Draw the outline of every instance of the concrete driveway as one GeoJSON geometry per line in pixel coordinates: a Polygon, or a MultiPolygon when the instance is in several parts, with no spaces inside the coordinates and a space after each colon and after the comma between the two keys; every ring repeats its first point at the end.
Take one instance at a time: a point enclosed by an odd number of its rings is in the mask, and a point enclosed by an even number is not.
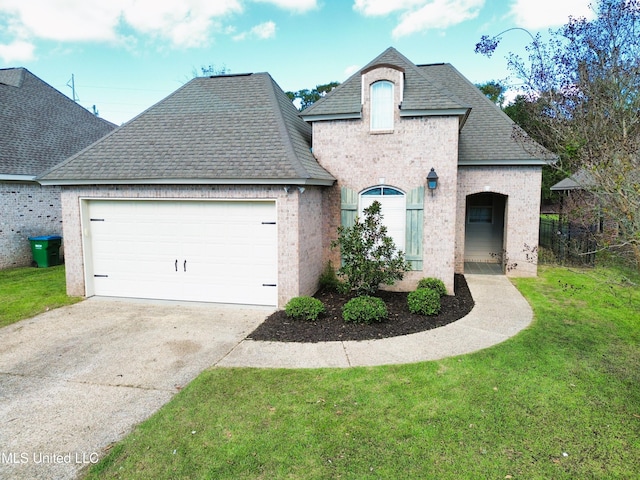
{"type": "Polygon", "coordinates": [[[137,424],[153,413],[203,370],[218,363],[270,314],[273,309],[229,306],[91,298],[78,304],[54,310],[0,329],[0,478],[57,479],[74,478],[82,468],[103,456],[105,448],[125,435],[137,424]]]}

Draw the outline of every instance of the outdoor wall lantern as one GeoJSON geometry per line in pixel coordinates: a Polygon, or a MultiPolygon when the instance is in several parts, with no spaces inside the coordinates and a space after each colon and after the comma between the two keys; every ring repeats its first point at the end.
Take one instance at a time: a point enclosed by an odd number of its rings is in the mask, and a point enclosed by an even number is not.
{"type": "Polygon", "coordinates": [[[433,167],[430,171],[427,177],[427,184],[428,188],[431,192],[432,196],[434,192],[434,191],[437,187],[438,181],[438,176],[433,167]]]}

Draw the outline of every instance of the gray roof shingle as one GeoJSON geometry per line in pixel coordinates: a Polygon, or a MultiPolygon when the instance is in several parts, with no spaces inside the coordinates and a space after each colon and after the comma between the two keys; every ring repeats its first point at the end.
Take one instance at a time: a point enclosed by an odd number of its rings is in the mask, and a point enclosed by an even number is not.
{"type": "Polygon", "coordinates": [[[0,176],[21,176],[34,177],[50,168],[94,142],[115,128],[113,124],[97,117],[40,79],[24,68],[0,69],[0,176]]]}
{"type": "Polygon", "coordinates": [[[434,111],[443,114],[457,115],[461,117],[461,128],[459,142],[459,165],[510,165],[541,164],[552,156],[532,140],[528,142],[529,148],[515,138],[514,133],[520,132],[521,139],[527,136],[503,111],[486,98],[480,90],[449,64],[415,65],[391,46],[375,59],[322,99],[302,112],[302,117],[311,122],[326,119],[359,117],[361,112],[361,74],[378,65],[392,65],[404,71],[404,97],[400,112],[422,114],[434,111]]]}
{"type": "Polygon", "coordinates": [[[361,74],[376,66],[383,65],[391,65],[403,71],[405,77],[403,99],[401,110],[417,110],[421,111],[432,110],[436,111],[449,110],[456,111],[467,110],[469,106],[462,102],[448,91],[433,83],[426,77],[422,73],[418,67],[392,47],[390,47],[323,98],[303,111],[301,115],[307,120],[312,121],[316,118],[326,116],[335,116],[361,113],[361,74]]]}
{"type": "Polygon", "coordinates": [[[124,183],[129,182],[172,183],[301,183],[331,185],[335,179],[317,163],[310,150],[311,128],[299,116],[291,101],[268,73],[196,77],[160,102],[92,146],[69,159],[40,178],[43,183],[124,183]]]}
{"type": "Polygon", "coordinates": [[[424,75],[441,88],[446,89],[462,101],[472,106],[471,111],[460,133],[459,144],[459,164],[464,165],[516,164],[544,164],[544,159],[550,159],[552,155],[532,140],[527,141],[527,149],[519,138],[527,138],[526,134],[497,106],[492,102],[474,85],[449,63],[418,66],[424,75]]]}

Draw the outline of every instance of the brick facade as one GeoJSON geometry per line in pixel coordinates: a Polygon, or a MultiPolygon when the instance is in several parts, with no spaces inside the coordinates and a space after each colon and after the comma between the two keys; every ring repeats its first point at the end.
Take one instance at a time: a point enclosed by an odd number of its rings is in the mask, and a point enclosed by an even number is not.
{"type": "Polygon", "coordinates": [[[0,182],[0,269],[28,266],[32,264],[32,254],[28,237],[44,235],[62,235],[62,218],[60,198],[60,187],[54,186],[45,187],[35,183],[23,182],[0,182]]]}
{"type": "Polygon", "coordinates": [[[477,193],[493,193],[506,196],[505,216],[504,251],[502,255],[505,272],[508,276],[535,276],[537,272],[537,254],[540,202],[541,178],[541,167],[537,166],[469,167],[461,166],[458,172],[455,268],[456,273],[464,273],[464,256],[466,209],[466,196],[477,193]]]}
{"type": "Polygon", "coordinates": [[[399,105],[402,79],[402,72],[391,68],[379,68],[364,74],[362,119],[313,122],[313,151],[319,163],[338,179],[337,185],[325,190],[323,200],[325,237],[323,242],[324,258],[335,266],[339,265],[339,251],[329,249],[330,242],[336,238],[336,230],[340,223],[340,187],[347,187],[359,193],[369,187],[383,185],[394,187],[406,193],[418,187],[426,185],[426,176],[433,167],[439,176],[438,188],[432,197],[429,191],[425,193],[423,240],[423,270],[410,272],[393,288],[401,290],[412,290],[420,277],[431,276],[442,279],[449,291],[453,291],[458,142],[458,117],[429,117],[401,118],[398,108],[395,112],[393,131],[373,134],[370,130],[369,86],[376,81],[384,79],[394,82],[395,105],[399,105]]]}
{"type": "Polygon", "coordinates": [[[270,199],[276,201],[278,229],[278,306],[283,307],[289,299],[295,296],[314,293],[317,288],[318,279],[323,267],[321,251],[322,245],[321,227],[320,223],[322,198],[318,187],[307,187],[302,193],[297,187],[289,187],[286,192],[284,186],[169,186],[135,185],[133,186],[110,186],[64,187],[62,194],[62,203],[64,215],[64,237],[66,252],[67,291],[69,295],[85,296],[86,292],[85,287],[81,199],[209,199],[213,200],[242,199],[270,199]],[[318,222],[308,221],[315,218],[318,222]]]}

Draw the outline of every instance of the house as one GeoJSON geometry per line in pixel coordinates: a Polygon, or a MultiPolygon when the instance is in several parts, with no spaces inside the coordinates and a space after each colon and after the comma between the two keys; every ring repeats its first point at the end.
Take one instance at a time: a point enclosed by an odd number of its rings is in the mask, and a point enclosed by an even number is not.
{"type": "Polygon", "coordinates": [[[533,157],[513,139],[513,122],[449,64],[417,66],[391,47],[325,97],[300,114],[268,73],[196,78],[130,122],[38,178],[43,185],[61,186],[68,290],[73,295],[102,295],[284,306],[291,297],[315,293],[320,275],[328,260],[338,266],[340,254],[329,247],[339,225],[350,225],[358,214],[375,199],[382,203],[385,222],[398,247],[404,251],[413,268],[396,288],[411,289],[420,277],[440,277],[452,293],[454,272],[464,272],[465,262],[493,262],[510,276],[536,275],[535,261],[527,261],[526,248],[537,244],[542,159],[533,157]],[[434,191],[425,186],[431,169],[439,177],[434,191]]]}
{"type": "Polygon", "coordinates": [[[115,125],[96,117],[24,68],[0,69],[0,269],[30,265],[32,260],[28,236],[62,234],[62,219],[59,186],[41,186],[34,178],[89,145],[113,129],[115,125]]]}
{"type": "MultiPolygon", "coordinates": [[[[576,237],[578,232],[583,236],[589,238],[610,241],[618,235],[618,223],[614,220],[605,216],[597,195],[592,191],[596,186],[596,181],[591,173],[585,169],[580,169],[572,175],[551,186],[550,190],[561,194],[560,198],[559,221],[567,229],[573,231],[576,237]]],[[[591,247],[591,252],[596,247],[591,247]]]]}

